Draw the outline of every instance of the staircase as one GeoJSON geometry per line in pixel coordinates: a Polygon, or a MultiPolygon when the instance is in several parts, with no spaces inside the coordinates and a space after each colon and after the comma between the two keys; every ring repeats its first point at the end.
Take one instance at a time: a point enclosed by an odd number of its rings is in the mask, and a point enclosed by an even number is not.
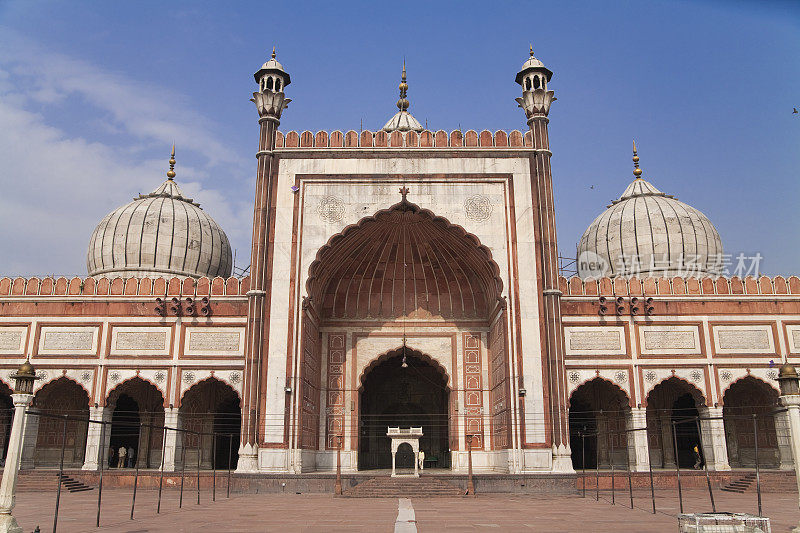
{"type": "MultiPolygon", "coordinates": [[[[18,480],[17,488],[21,491],[32,492],[36,492],[55,491],[57,487],[55,481],[58,476],[58,472],[50,470],[28,470],[26,471],[21,471],[18,480]]],[[[60,480],[62,487],[72,493],[93,490],[93,487],[87,485],[65,474],[62,474],[60,480]]]]}
{"type": "Polygon", "coordinates": [[[460,496],[464,494],[464,490],[456,486],[431,476],[417,477],[374,477],[345,491],[343,496],[348,497],[379,498],[451,496],[460,496]]]}
{"type": "Polygon", "coordinates": [[[753,472],[746,474],[742,477],[737,480],[731,482],[721,488],[722,491],[737,493],[741,494],[745,493],[756,480],[756,474],[753,472]]]}

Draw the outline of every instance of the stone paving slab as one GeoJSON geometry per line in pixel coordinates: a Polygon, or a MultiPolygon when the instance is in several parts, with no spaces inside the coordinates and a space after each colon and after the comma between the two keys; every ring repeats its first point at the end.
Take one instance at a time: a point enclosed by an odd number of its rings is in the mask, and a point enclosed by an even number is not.
{"type": "MultiPolygon", "coordinates": [[[[164,491],[161,515],[156,514],[157,490],[138,491],[135,520],[130,520],[131,490],[104,490],[101,529],[94,528],[97,492],[63,493],[58,532],[107,531],[127,533],[218,531],[235,532],[339,532],[350,531],[389,532],[395,530],[399,502],[397,498],[363,499],[338,498],[324,494],[238,494],[226,499],[223,491],[213,503],[209,492],[201,491],[201,504],[197,505],[197,493],[188,491],[184,495],[184,509],[178,510],[178,491],[164,491]]],[[[411,498],[411,502],[418,532],[465,531],[558,531],[641,532],[675,531],[677,527],[678,500],[676,491],[656,491],[658,513],[653,516],[648,491],[636,490],[635,508],[631,509],[627,491],[616,493],[616,505],[611,505],[609,492],[601,492],[599,502],[591,492],[586,496],[485,494],[472,497],[411,498]]],[[[42,531],[51,531],[55,493],[19,493],[14,513],[24,531],[31,532],[38,524],[42,531]]],[[[763,503],[764,514],[772,519],[772,532],[786,532],[800,521],[797,493],[764,494],[763,503]]],[[[756,513],[756,493],[734,494],[717,492],[715,496],[718,510],[756,513]]],[[[684,492],[685,512],[699,512],[711,510],[707,491],[690,490],[684,492]]]]}

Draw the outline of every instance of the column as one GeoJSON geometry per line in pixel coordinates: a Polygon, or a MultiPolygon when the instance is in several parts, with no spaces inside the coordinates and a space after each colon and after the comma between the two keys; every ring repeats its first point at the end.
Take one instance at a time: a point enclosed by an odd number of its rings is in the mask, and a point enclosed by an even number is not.
{"type": "Polygon", "coordinates": [[[660,423],[662,439],[662,466],[665,468],[675,468],[676,466],[674,451],[673,430],[671,422],[671,417],[668,415],[660,415],[658,419],[660,423]]]}
{"type": "Polygon", "coordinates": [[[111,424],[95,423],[90,422],[110,422],[112,413],[112,409],[107,407],[89,407],[89,420],[86,444],[85,459],[82,470],[99,470],[101,462],[105,461],[106,468],[108,457],[107,451],[110,443],[111,431],[111,424]]]}
{"type": "Polygon", "coordinates": [[[628,432],[628,453],[630,468],[632,471],[641,472],[648,471],[650,467],[649,450],[647,427],[646,408],[632,408],[627,417],[626,424],[628,432]]]}
{"type": "MultiPolygon", "coordinates": [[[[181,467],[180,463],[181,451],[183,440],[181,432],[167,429],[164,444],[164,471],[171,472],[176,471],[176,467],[181,467]]],[[[178,408],[170,407],[165,409],[164,420],[164,426],[170,428],[181,429],[181,421],[178,408]]]]}
{"type": "Polygon", "coordinates": [[[780,464],[780,470],[793,470],[794,466],[791,447],[791,438],[788,411],[778,411],[774,416],[776,435],[780,464]]]}
{"type": "Polygon", "coordinates": [[[20,468],[27,469],[35,467],[35,454],[38,436],[38,428],[41,417],[34,415],[24,417],[24,424],[22,430],[24,434],[24,445],[21,454],[21,464],[20,468]]]}
{"type": "Polygon", "coordinates": [[[709,470],[718,471],[726,471],[731,469],[728,462],[727,449],[727,445],[725,437],[724,424],[722,419],[723,407],[706,407],[698,409],[701,416],[700,424],[701,430],[701,436],[704,458],[709,470]]]}
{"type": "Polygon", "coordinates": [[[26,420],[37,417],[25,415],[25,411],[34,399],[32,394],[14,393],[12,397],[14,408],[14,415],[2,481],[0,485],[0,532],[7,533],[22,533],[22,529],[17,523],[12,513],[15,503],[15,494],[19,470],[21,462],[21,453],[24,447],[26,420]]]}

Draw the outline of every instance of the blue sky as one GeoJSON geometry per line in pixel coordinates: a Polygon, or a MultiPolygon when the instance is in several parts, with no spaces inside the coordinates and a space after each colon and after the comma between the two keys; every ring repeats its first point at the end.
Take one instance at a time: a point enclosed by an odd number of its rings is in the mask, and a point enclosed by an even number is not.
{"type": "Polygon", "coordinates": [[[793,2],[199,2],[61,2],[0,0],[0,265],[0,275],[85,274],[85,254],[91,232],[104,215],[140,192],[149,192],[163,180],[171,142],[177,142],[178,183],[225,228],[244,266],[248,262],[258,117],[249,97],[255,87],[252,75],[276,44],[279,58],[293,79],[286,93],[294,100],[282,119],[282,130],[327,130],[378,129],[394,113],[401,62],[407,60],[412,114],[432,129],[525,129],[524,116],[513,100],[520,94],[514,79],[532,41],[536,54],[555,74],[549,87],[557,92],[550,125],[560,253],[571,256],[584,229],[631,181],[631,139],[637,139],[645,179],[706,213],[719,230],[727,253],[763,254],[762,271],[771,274],[800,274],[800,114],[791,114],[800,102],[800,4],[793,2]]]}

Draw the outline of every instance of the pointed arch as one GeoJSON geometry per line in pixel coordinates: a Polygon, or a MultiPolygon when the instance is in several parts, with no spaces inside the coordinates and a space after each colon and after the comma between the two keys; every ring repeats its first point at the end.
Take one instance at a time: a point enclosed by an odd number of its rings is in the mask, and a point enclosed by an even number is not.
{"type": "Polygon", "coordinates": [[[319,249],[309,268],[306,291],[321,317],[399,316],[404,313],[410,316],[443,316],[458,318],[487,318],[494,309],[503,290],[499,267],[492,258],[491,252],[475,235],[439,216],[410,202],[404,200],[344,228],[319,249]]]}
{"type": "MultiPolygon", "coordinates": [[[[364,381],[370,372],[382,363],[394,357],[402,356],[403,346],[398,347],[385,352],[370,361],[361,371],[358,382],[359,390],[363,390],[364,381]]],[[[447,369],[435,359],[421,351],[406,345],[406,351],[409,356],[415,357],[433,367],[442,377],[449,391],[451,388],[451,381],[447,369]]]]}

